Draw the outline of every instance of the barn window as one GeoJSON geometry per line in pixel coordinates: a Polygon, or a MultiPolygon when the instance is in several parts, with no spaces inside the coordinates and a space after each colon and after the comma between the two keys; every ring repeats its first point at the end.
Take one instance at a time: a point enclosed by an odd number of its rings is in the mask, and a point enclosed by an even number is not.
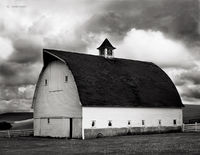
{"type": "Polygon", "coordinates": [[[112,126],[112,121],[110,120],[109,119],[108,126],[112,126]]]}
{"type": "Polygon", "coordinates": [[[48,117],[47,121],[49,125],[50,122],[50,119],[48,117]]]}
{"type": "Polygon", "coordinates": [[[104,55],[105,54],[105,50],[100,50],[100,55],[104,55]]]}
{"type": "Polygon", "coordinates": [[[45,81],[45,86],[47,86],[48,82],[46,78],[45,81]]]}
{"type": "Polygon", "coordinates": [[[145,125],[145,121],[143,119],[142,121],[142,125],[145,125]]]}
{"type": "Polygon", "coordinates": [[[95,119],[94,121],[93,119],[91,126],[94,127],[95,127],[96,123],[95,119]]]}
{"type": "Polygon", "coordinates": [[[174,126],[175,125],[177,124],[176,119],[173,120],[173,121],[174,126]]]}
{"type": "Polygon", "coordinates": [[[161,125],[161,120],[158,120],[159,125],[161,125]]]}
{"type": "Polygon", "coordinates": [[[112,56],[112,50],[107,50],[107,54],[111,56],[112,56]]]}
{"type": "Polygon", "coordinates": [[[68,76],[65,76],[65,82],[68,82],[68,76]]]}
{"type": "Polygon", "coordinates": [[[128,125],[131,125],[131,121],[129,119],[128,121],[128,125]]]}

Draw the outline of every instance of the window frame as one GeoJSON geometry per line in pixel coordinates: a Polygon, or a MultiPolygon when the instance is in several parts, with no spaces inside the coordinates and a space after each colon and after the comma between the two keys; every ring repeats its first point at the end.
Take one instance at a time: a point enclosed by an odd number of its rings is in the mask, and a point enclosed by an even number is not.
{"type": "Polygon", "coordinates": [[[96,120],[92,120],[91,123],[91,127],[94,128],[96,127],[96,120]]]}
{"type": "Polygon", "coordinates": [[[127,125],[130,126],[131,126],[131,120],[128,120],[127,125]]]}
{"type": "Polygon", "coordinates": [[[160,118],[158,121],[158,125],[161,126],[162,124],[162,122],[160,118]]]}
{"type": "Polygon", "coordinates": [[[145,120],[142,120],[142,126],[145,126],[145,120]]]}
{"type": "Polygon", "coordinates": [[[47,86],[48,84],[48,80],[46,78],[44,81],[44,85],[47,86]]]}
{"type": "Polygon", "coordinates": [[[173,121],[173,125],[177,125],[177,120],[175,118],[173,121]]]}
{"type": "Polygon", "coordinates": [[[66,74],[64,79],[65,83],[67,83],[69,79],[67,75],[66,74]]]}
{"type": "Polygon", "coordinates": [[[112,125],[112,120],[108,120],[108,127],[112,127],[113,123],[112,125]]]}

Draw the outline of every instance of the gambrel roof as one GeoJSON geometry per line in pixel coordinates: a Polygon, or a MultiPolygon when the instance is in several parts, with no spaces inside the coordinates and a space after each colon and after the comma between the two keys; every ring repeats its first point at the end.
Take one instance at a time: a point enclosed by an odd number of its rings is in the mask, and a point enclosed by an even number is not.
{"type": "Polygon", "coordinates": [[[183,107],[179,94],[175,86],[171,80],[168,76],[163,70],[153,63],[131,60],[115,58],[109,59],[99,56],[62,51],[48,49],[44,49],[43,55],[44,63],[44,68],[52,61],[59,59],[68,65],[73,74],[78,90],[79,95],[82,106],[97,107],[167,107],[183,107]]]}

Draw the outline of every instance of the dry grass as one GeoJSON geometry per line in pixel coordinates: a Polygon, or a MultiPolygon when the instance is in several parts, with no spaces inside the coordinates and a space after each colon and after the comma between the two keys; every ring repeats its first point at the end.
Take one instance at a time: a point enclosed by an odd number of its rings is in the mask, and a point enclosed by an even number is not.
{"type": "Polygon", "coordinates": [[[200,133],[171,133],[169,134],[165,134],[143,135],[125,136],[121,137],[111,137],[98,139],[80,140],[55,139],[47,138],[26,137],[10,138],[12,139],[4,138],[0,138],[0,154],[47,154],[107,154],[158,154],[200,154],[200,133]]]}

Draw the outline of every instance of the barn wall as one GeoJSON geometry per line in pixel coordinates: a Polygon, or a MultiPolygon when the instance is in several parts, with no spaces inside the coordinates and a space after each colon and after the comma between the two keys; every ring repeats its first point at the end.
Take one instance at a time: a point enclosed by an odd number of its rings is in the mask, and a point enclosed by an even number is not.
{"type": "Polygon", "coordinates": [[[72,138],[82,138],[82,119],[76,118],[73,119],[72,134],[72,138]]]}
{"type": "Polygon", "coordinates": [[[90,133],[87,131],[94,132],[95,132],[91,130],[99,129],[110,129],[115,128],[115,130],[118,128],[135,128],[162,127],[172,127],[175,129],[183,124],[182,123],[182,109],[164,108],[110,108],[90,107],[83,107],[83,121],[84,131],[88,133],[90,133]],[[108,123],[109,119],[112,123],[112,126],[108,126],[108,123]],[[95,121],[95,125],[93,128],[92,125],[92,121],[95,121]],[[176,120],[176,124],[175,126],[173,120],[176,120]],[[142,125],[142,120],[144,120],[144,125],[142,125]],[[159,120],[161,120],[161,125],[159,125],[159,120]],[[128,125],[128,121],[130,121],[130,125],[128,125]]]}
{"type": "Polygon", "coordinates": [[[35,133],[34,131],[34,135],[37,136],[42,136],[59,137],[69,137],[70,135],[70,127],[69,118],[42,118],[40,119],[35,119],[35,122],[33,123],[37,123],[36,127],[37,128],[35,133]]]}
{"type": "Polygon", "coordinates": [[[46,136],[53,137],[57,137],[61,138],[65,137],[70,138],[81,138],[82,136],[82,119],[80,118],[72,118],[72,127],[70,130],[70,118],[63,118],[57,117],[59,118],[53,118],[50,117],[46,118],[42,118],[34,119],[34,136],[41,136],[48,137],[46,136]],[[70,131],[72,128],[72,135],[70,135],[70,131]]]}
{"type": "MultiPolygon", "coordinates": [[[[59,61],[54,61],[48,65],[42,74],[40,80],[38,84],[37,94],[35,96],[35,102],[33,106],[34,108],[34,134],[36,135],[57,137],[64,136],[68,136],[65,131],[68,130],[68,126],[67,119],[62,119],[63,117],[77,119],[81,120],[82,114],[82,109],[77,89],[74,78],[69,68],[63,62],[59,61]],[[46,123],[48,118],[52,120],[50,124],[46,123]],[[68,78],[66,83],[65,76],[69,77],[68,78]],[[47,85],[45,85],[45,80],[47,80],[47,85]]],[[[80,123],[75,123],[73,127],[80,127],[80,123]]],[[[81,132],[77,130],[76,135],[80,135],[81,132]]]]}
{"type": "Polygon", "coordinates": [[[76,85],[74,79],[74,78],[70,70],[64,63],[57,61],[56,61],[49,64],[43,73],[38,86],[38,90],[36,96],[34,107],[34,116],[35,118],[46,117],[51,116],[49,117],[55,116],[76,117],[81,117],[81,111],[82,113],[80,101],[76,85]],[[65,76],[68,76],[68,80],[66,83],[65,80],[65,76]],[[45,79],[47,79],[47,85],[45,85],[45,79]]]}

